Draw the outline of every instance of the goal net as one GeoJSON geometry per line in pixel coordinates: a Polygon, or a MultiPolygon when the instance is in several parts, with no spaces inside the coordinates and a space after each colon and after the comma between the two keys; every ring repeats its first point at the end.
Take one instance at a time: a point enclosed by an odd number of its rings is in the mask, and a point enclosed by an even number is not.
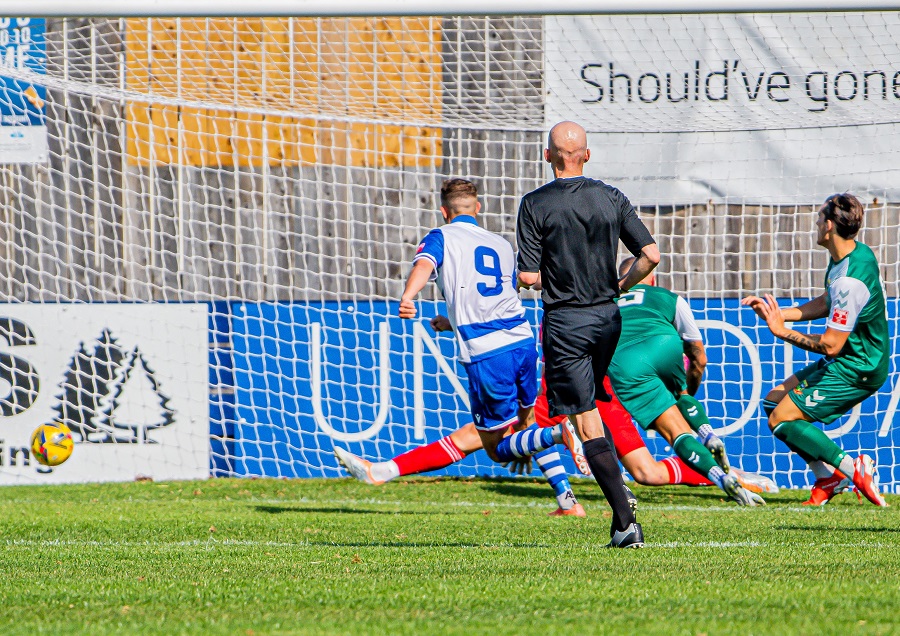
{"type": "MultiPolygon", "coordinates": [[[[549,179],[541,155],[547,128],[560,119],[575,119],[588,128],[593,155],[588,170],[627,194],[661,246],[660,283],[690,299],[707,341],[709,364],[700,395],[737,466],[771,476],[783,487],[807,487],[811,475],[769,433],[758,402],[768,389],[811,358],[774,340],[751,311],[737,307],[741,295],[769,291],[787,306],[821,294],[827,255],[814,241],[815,211],[828,194],[850,190],[868,205],[862,239],[876,251],[886,286],[892,342],[891,378],[879,393],[827,429],[847,451],[873,454],[886,490],[900,488],[898,338],[900,171],[900,14],[893,12],[832,13],[489,17],[0,19],[0,162],[0,297],[0,395],[6,426],[0,446],[0,482],[9,483],[216,476],[341,476],[332,451],[336,445],[377,461],[438,439],[469,421],[465,379],[452,338],[431,332],[426,319],[444,311],[436,289],[426,288],[416,322],[397,319],[397,304],[417,243],[441,221],[435,192],[450,175],[474,179],[483,196],[482,224],[513,241],[519,197],[549,179]],[[28,460],[28,436],[36,425],[56,420],[67,422],[78,441],[71,461],[51,471],[28,460]]],[[[481,452],[443,471],[450,475],[504,474],[481,452]]],[[[536,329],[540,314],[539,300],[524,299],[536,329]]],[[[647,442],[657,457],[671,453],[659,437],[647,442]]]]}

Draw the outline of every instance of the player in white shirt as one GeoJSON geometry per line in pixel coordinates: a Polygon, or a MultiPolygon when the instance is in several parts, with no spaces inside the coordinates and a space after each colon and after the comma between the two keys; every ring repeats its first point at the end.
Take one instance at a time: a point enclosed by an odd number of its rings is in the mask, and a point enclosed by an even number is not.
{"type": "Polygon", "coordinates": [[[533,406],[537,396],[537,356],[535,340],[513,282],[515,257],[511,246],[505,239],[478,226],[476,216],[481,207],[474,184],[461,179],[452,179],[444,184],[441,191],[441,212],[447,224],[430,232],[420,244],[399,306],[399,317],[409,319],[415,318],[417,311],[413,300],[429,280],[435,280],[446,301],[449,321],[458,341],[460,359],[469,375],[472,415],[489,455],[496,461],[494,449],[508,426],[516,421],[527,426],[534,422],[533,406]]]}
{"type": "MultiPolygon", "coordinates": [[[[512,424],[517,431],[534,426],[534,407],[538,390],[536,342],[516,289],[515,256],[511,245],[503,238],[480,227],[476,218],[481,208],[475,185],[465,179],[450,179],[443,184],[441,190],[441,212],[446,224],[429,232],[419,246],[399,307],[399,317],[407,319],[415,319],[417,311],[413,300],[430,280],[435,280],[446,301],[450,326],[457,336],[460,359],[468,374],[470,403],[473,420],[485,450],[492,460],[500,462],[516,461],[522,454],[498,455],[497,448],[512,424]]],[[[576,505],[573,495],[566,494],[560,499],[560,489],[564,487],[571,492],[564,472],[547,478],[557,491],[561,509],[565,510],[576,505]]],[[[548,443],[544,448],[524,454],[536,455],[544,451],[555,452],[548,443]]],[[[552,443],[562,443],[561,437],[556,433],[552,443]]]]}

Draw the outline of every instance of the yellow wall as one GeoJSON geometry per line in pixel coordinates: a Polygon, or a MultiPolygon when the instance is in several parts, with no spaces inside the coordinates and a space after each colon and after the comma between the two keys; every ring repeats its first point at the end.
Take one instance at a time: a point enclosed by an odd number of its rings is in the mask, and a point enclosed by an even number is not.
{"type": "Polygon", "coordinates": [[[290,111],[321,117],[278,117],[163,105],[130,104],[127,110],[129,159],[139,165],[179,163],[198,166],[261,166],[265,160],[273,167],[318,163],[357,166],[428,166],[441,163],[441,137],[439,128],[329,121],[327,117],[368,118],[384,121],[438,121],[441,108],[440,19],[421,18],[257,19],[252,18],[178,19],[129,19],[126,38],[127,89],[169,98],[239,105],[248,108],[290,111]]]}

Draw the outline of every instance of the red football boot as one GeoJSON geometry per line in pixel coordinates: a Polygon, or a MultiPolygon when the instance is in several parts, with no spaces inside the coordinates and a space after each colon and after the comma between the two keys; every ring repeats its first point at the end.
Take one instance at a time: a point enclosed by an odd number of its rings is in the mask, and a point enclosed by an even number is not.
{"type": "Polygon", "coordinates": [[[810,499],[801,505],[821,506],[826,504],[838,494],[851,489],[853,483],[844,474],[839,471],[835,471],[831,476],[825,478],[817,479],[811,489],[810,499]]]}
{"type": "Polygon", "coordinates": [[[880,494],[878,486],[877,473],[874,462],[870,456],[863,454],[858,457],[854,463],[855,471],[853,478],[853,483],[859,492],[875,505],[881,507],[887,507],[888,505],[885,500],[880,494]]]}

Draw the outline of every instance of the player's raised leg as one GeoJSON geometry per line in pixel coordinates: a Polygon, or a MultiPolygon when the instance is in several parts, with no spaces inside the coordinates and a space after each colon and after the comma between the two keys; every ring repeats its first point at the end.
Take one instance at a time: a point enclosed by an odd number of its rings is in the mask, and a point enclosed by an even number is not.
{"type": "Polygon", "coordinates": [[[708,449],[724,472],[730,472],[730,464],[727,457],[724,441],[715,434],[706,411],[701,402],[686,392],[678,396],[676,404],[684,419],[697,434],[699,441],[708,449]]]}
{"type": "Polygon", "coordinates": [[[864,454],[854,459],[841,448],[810,420],[832,420],[851,409],[857,397],[845,387],[833,387],[835,380],[824,365],[816,363],[801,372],[805,379],[798,392],[792,391],[780,401],[769,417],[769,425],[774,435],[805,460],[817,478],[807,505],[823,505],[837,494],[850,488],[846,478],[873,504],[883,507],[887,505],[878,488],[877,473],[871,458],[864,454]],[[804,411],[796,404],[799,399],[804,406],[804,411]]]}
{"type": "MultiPolygon", "coordinates": [[[[483,448],[480,436],[474,425],[470,423],[438,441],[415,448],[384,462],[371,462],[337,446],[334,451],[339,461],[353,477],[371,485],[380,485],[401,476],[413,475],[442,469],[483,448]]],[[[553,447],[534,456],[539,468],[553,490],[559,507],[550,515],[585,517],[586,513],[573,492],[558,451],[553,447]]],[[[512,429],[507,429],[507,435],[512,429]]]]}
{"type": "Polygon", "coordinates": [[[686,463],[699,473],[703,474],[739,504],[749,506],[764,505],[764,501],[757,495],[743,488],[735,476],[726,473],[716,462],[709,450],[696,439],[677,407],[673,405],[656,418],[652,425],[672,446],[677,455],[686,463]]]}
{"type": "Polygon", "coordinates": [[[481,440],[473,424],[469,423],[449,435],[429,444],[417,447],[384,462],[370,462],[336,446],[335,454],[342,465],[356,478],[372,485],[380,485],[398,477],[423,473],[442,469],[462,459],[471,453],[482,449],[481,440]]]}

